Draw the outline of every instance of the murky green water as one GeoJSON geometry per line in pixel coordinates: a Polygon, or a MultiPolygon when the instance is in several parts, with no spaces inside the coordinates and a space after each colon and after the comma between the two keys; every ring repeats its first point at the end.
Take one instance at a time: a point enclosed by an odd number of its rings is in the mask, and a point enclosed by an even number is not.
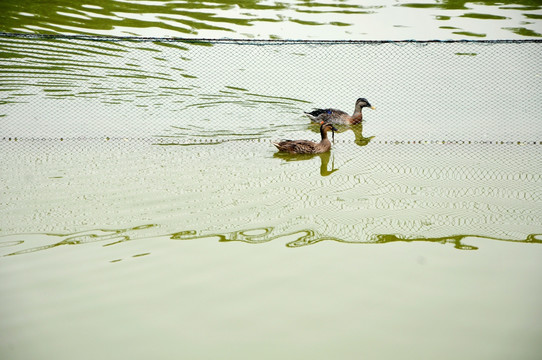
{"type": "MultiPolygon", "coordinates": [[[[251,359],[421,359],[538,359],[540,352],[541,321],[542,193],[542,68],[539,43],[353,44],[202,42],[24,38],[0,37],[0,324],[0,357],[8,359],[70,358],[251,359]],[[365,109],[362,126],[339,128],[331,153],[303,157],[277,154],[270,141],[284,138],[317,139],[318,131],[302,113],[315,107],[333,106],[351,112],[357,97],[367,97],[378,110],[365,109]]],[[[77,4],[62,2],[33,3],[4,1],[0,30],[10,32],[246,38],[372,39],[409,38],[530,38],[539,36],[541,11],[538,2],[495,3],[317,2],[246,2],[239,6],[226,2],[120,1],[77,4]]]]}
{"type": "Polygon", "coordinates": [[[491,1],[414,1],[372,0],[363,2],[350,0],[337,2],[329,1],[245,1],[241,2],[223,1],[194,2],[190,1],[97,1],[77,3],[59,0],[43,2],[5,0],[0,5],[3,13],[0,31],[14,32],[112,35],[165,36],[211,38],[239,38],[359,39],[439,39],[482,38],[503,39],[541,36],[542,6],[539,1],[523,0],[495,2],[491,1]]]}

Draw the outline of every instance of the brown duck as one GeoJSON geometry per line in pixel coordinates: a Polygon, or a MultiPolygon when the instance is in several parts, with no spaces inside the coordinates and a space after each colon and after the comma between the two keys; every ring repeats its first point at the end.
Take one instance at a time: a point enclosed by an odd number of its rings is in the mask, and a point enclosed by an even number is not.
{"type": "Polygon", "coordinates": [[[333,132],[337,130],[332,124],[322,122],[320,127],[321,139],[319,143],[314,142],[305,140],[287,140],[275,143],[273,141],[273,145],[277,147],[279,151],[283,152],[287,152],[291,154],[316,154],[328,152],[331,148],[331,143],[327,136],[327,132],[331,130],[333,132]]]}
{"type": "Polygon", "coordinates": [[[359,98],[356,102],[355,106],[355,110],[352,116],[343,111],[335,109],[316,109],[310,112],[304,112],[313,122],[319,123],[323,121],[327,123],[347,125],[360,124],[363,118],[362,113],[362,108],[369,107],[374,110],[376,108],[370,104],[367,99],[363,98],[359,98]]]}

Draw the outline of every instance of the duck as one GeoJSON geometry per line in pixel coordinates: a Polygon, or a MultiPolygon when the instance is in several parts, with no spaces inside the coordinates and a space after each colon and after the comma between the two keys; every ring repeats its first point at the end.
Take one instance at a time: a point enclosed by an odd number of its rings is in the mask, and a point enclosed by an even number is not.
{"type": "Polygon", "coordinates": [[[339,110],[330,108],[326,109],[316,109],[310,112],[304,112],[307,117],[312,121],[318,123],[322,121],[327,123],[347,125],[353,125],[361,123],[363,118],[362,113],[362,108],[367,107],[372,108],[370,109],[375,110],[375,107],[370,104],[366,98],[358,98],[355,104],[355,110],[352,116],[348,115],[346,112],[339,110]]]}
{"type": "Polygon", "coordinates": [[[337,129],[330,123],[326,123],[322,121],[320,126],[321,140],[319,143],[314,142],[306,140],[286,140],[279,142],[273,142],[272,144],[281,152],[286,152],[292,154],[318,154],[328,152],[331,148],[331,143],[327,136],[327,132],[331,130],[334,138],[334,133],[337,129]]]}

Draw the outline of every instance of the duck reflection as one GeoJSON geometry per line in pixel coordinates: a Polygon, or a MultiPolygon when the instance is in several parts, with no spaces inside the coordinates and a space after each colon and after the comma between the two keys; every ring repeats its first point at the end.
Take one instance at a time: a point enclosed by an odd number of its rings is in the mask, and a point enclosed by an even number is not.
{"type": "MultiPolygon", "coordinates": [[[[336,129],[335,132],[339,134],[344,133],[351,131],[354,133],[354,143],[359,146],[364,146],[368,145],[370,141],[375,137],[373,136],[367,137],[363,136],[363,122],[358,124],[350,125],[334,125],[336,129]]],[[[309,129],[314,132],[318,132],[319,128],[313,124],[309,124],[309,129]]]]}
{"type": "Polygon", "coordinates": [[[320,176],[328,176],[340,169],[335,168],[334,161],[334,156],[332,156],[330,151],[318,154],[292,154],[280,152],[274,153],[273,157],[281,159],[287,161],[299,161],[310,160],[316,157],[320,157],[320,176]],[[331,169],[329,169],[330,165],[329,164],[331,158],[331,169]]]}

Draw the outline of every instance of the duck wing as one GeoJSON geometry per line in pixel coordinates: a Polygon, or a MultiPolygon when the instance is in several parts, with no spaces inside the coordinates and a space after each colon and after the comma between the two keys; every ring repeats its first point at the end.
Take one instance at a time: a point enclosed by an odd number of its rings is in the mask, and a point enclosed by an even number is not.
{"type": "Polygon", "coordinates": [[[339,119],[343,119],[346,115],[347,118],[349,115],[343,111],[335,109],[327,108],[329,109],[316,109],[310,112],[305,112],[306,115],[313,121],[318,123],[322,121],[327,122],[334,122],[339,119]]]}
{"type": "Polygon", "coordinates": [[[316,143],[306,140],[291,140],[287,141],[283,141],[276,143],[272,143],[281,151],[290,153],[303,154],[309,154],[314,153],[316,147],[316,143]]]}

